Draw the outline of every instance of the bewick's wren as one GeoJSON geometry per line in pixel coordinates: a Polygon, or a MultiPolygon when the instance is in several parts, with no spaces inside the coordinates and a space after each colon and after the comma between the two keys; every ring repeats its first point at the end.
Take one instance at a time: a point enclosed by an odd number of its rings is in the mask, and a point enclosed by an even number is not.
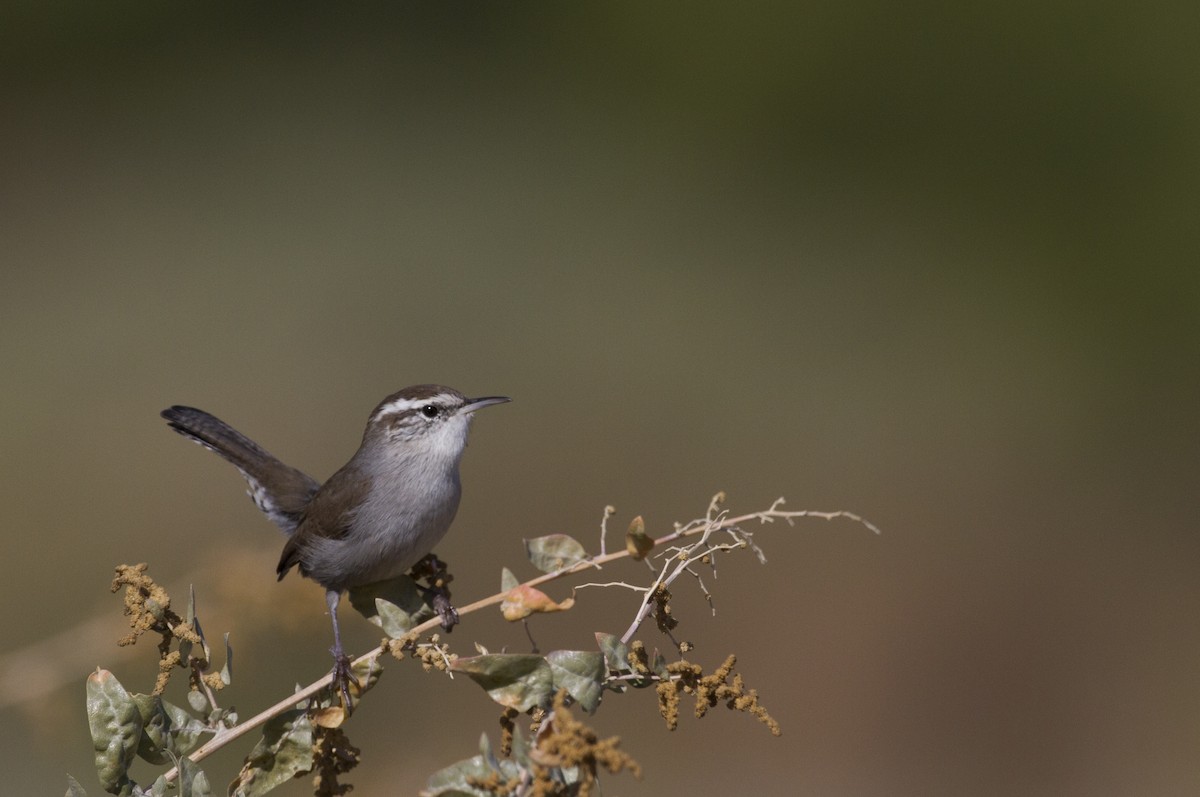
{"type": "Polygon", "coordinates": [[[280,580],[293,567],[325,588],[334,633],[335,685],[341,690],[348,710],[349,660],[342,649],[336,612],[342,591],[403,574],[439,542],[454,519],[461,495],[459,465],[474,411],[511,400],[506,397],[467,398],[454,389],[438,385],[416,385],[385,398],[370,415],[361,444],[355,455],[323,484],[284,463],[216,417],[195,408],[175,406],[161,412],[172,429],[222,456],[236,467],[249,484],[252,501],[288,536],[276,571],[280,580]]]}

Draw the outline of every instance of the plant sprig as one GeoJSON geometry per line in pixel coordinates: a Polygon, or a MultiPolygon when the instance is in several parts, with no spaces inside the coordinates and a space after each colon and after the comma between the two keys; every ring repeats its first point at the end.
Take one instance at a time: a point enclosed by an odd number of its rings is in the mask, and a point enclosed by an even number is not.
{"type": "MultiPolygon", "coordinates": [[[[568,703],[577,703],[588,713],[595,711],[604,692],[654,686],[667,727],[676,727],[680,695],[691,694],[697,699],[697,717],[718,703],[755,715],[777,735],[780,729],[733,669],[733,655],[708,676],[696,665],[681,659],[668,664],[658,651],[651,656],[632,636],[649,616],[672,641],[678,654],[691,648],[670,636],[676,622],[670,610],[670,586],[684,573],[692,577],[711,606],[714,600],[697,567],[704,566],[714,573],[718,556],[747,548],[765,563],[765,556],[744,525],[813,518],[851,520],[879,534],[879,529],[853,512],[784,511],[782,497],[765,510],[732,517],[722,508],[724,493],[717,493],[702,516],[654,539],[648,536],[641,516],[631,521],[623,550],[606,550],[607,523],[616,511],[607,506],[600,524],[599,555],[591,555],[573,538],[559,534],[526,540],[526,555],[544,573],[521,583],[505,569],[499,592],[457,609],[460,617],[500,604],[506,619],[524,621],[533,614],[571,609],[574,598],[553,602],[538,587],[628,558],[656,562],[649,585],[616,581],[583,584],[578,587],[622,587],[642,594],[633,618],[623,635],[597,634],[598,650],[523,654],[493,654],[479,648],[480,655],[461,659],[431,634],[441,623],[424,604],[421,591],[406,577],[351,591],[351,604],[388,634],[380,645],[352,662],[365,687],[355,693],[354,703],[378,677],[383,653],[420,658],[426,668],[468,675],[509,711],[563,717],[568,703]]],[[[127,781],[105,783],[127,794],[160,794],[174,780],[196,793],[198,762],[253,730],[267,725],[267,738],[286,741],[300,751],[287,765],[318,771],[318,794],[342,793],[335,777],[357,761],[357,752],[342,735],[313,729],[339,729],[349,712],[334,704],[329,673],[242,722],[218,712],[214,692],[228,681],[228,663],[221,672],[208,672],[210,654],[191,601],[186,621],[169,611],[169,598],[145,574],[144,564],[120,569],[114,587],[127,586],[126,608],[133,630],[122,642],[129,645],[148,630],[160,633],[160,665],[168,673],[176,665],[191,668],[191,691],[201,692],[212,713],[202,730],[212,737],[198,747],[177,750],[175,764],[148,792],[127,781]]],[[[535,734],[522,759],[537,766],[525,769],[499,766],[491,755],[460,763],[477,777],[525,792],[535,777],[565,778],[564,770],[536,775],[536,769],[551,759],[535,734]]],[[[253,768],[250,757],[240,779],[275,782],[271,763],[253,768]]],[[[132,757],[125,740],[119,746],[121,778],[132,757]]],[[[484,794],[478,779],[458,785],[484,794]]],[[[154,697],[166,687],[165,676],[161,676],[154,697]]]]}

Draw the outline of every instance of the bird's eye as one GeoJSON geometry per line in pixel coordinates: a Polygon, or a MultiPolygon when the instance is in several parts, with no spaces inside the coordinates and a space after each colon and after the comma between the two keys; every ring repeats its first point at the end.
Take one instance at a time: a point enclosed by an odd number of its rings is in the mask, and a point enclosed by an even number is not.
{"type": "Polygon", "coordinates": [[[423,406],[420,411],[424,417],[431,419],[437,417],[440,412],[439,408],[432,404],[428,404],[423,406]]]}

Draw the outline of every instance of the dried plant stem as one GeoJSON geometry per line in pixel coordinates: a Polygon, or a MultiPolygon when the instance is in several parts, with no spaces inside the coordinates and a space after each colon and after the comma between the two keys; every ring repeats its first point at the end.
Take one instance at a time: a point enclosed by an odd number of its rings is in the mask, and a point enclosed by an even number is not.
{"type": "MultiPolygon", "coordinates": [[[[711,503],[706,517],[678,527],[675,531],[654,540],[656,549],[681,539],[703,534],[710,534],[756,520],[765,524],[780,519],[792,524],[797,519],[809,517],[827,520],[846,519],[858,523],[879,535],[878,528],[860,516],[846,511],[821,512],[811,510],[785,511],[778,508],[784,503],[782,498],[776,500],[769,509],[733,517],[718,516],[718,508],[723,496],[719,494],[711,503]]],[[[188,756],[193,762],[199,762],[216,751],[300,703],[311,698],[331,683],[333,673],[329,673],[252,717],[232,727],[219,729],[212,738],[188,756]]],[[[534,587],[630,556],[628,550],[619,550],[582,561],[561,570],[542,575],[525,582],[523,586],[534,587]]],[[[508,594],[506,590],[458,608],[460,617],[501,603],[508,594]]],[[[433,618],[415,627],[409,634],[419,636],[440,627],[440,618],[433,618]]],[[[378,657],[385,651],[381,648],[376,648],[353,661],[355,667],[378,657]]],[[[643,620],[649,607],[649,596],[653,590],[647,590],[647,596],[629,633],[643,620]]],[[[165,776],[168,782],[175,781],[179,771],[174,767],[165,776]]],[[[605,521],[609,514],[606,508],[605,521]]]]}

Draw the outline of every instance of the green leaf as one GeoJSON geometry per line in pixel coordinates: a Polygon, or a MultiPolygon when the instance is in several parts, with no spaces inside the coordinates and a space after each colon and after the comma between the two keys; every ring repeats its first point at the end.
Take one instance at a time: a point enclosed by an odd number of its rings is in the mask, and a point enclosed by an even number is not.
{"type": "Polygon", "coordinates": [[[380,627],[392,638],[401,637],[418,624],[434,616],[434,612],[425,602],[421,591],[413,580],[405,575],[397,578],[366,585],[349,590],[348,594],[352,607],[369,621],[380,627]]]}
{"type": "MultiPolygon", "coordinates": [[[[573,786],[581,781],[583,773],[580,767],[575,766],[571,767],[556,767],[556,771],[560,777],[562,782],[568,786],[573,786]]],[[[574,794],[579,793],[571,789],[568,793],[574,794]]]]}
{"type": "Polygon", "coordinates": [[[67,774],[68,786],[65,797],[87,797],[86,792],[76,779],[67,774]]]}
{"type": "Polygon", "coordinates": [[[513,729],[510,758],[520,767],[524,769],[531,769],[530,752],[530,743],[525,738],[521,731],[520,727],[514,727],[513,729]]]}
{"type": "Polygon", "coordinates": [[[187,698],[190,707],[197,712],[206,712],[208,708],[208,701],[206,697],[199,689],[188,691],[187,698]]]}
{"type": "Polygon", "coordinates": [[[370,658],[363,662],[356,663],[352,667],[352,674],[358,682],[358,689],[351,688],[353,705],[357,706],[363,694],[373,688],[378,681],[383,671],[383,666],[378,655],[370,658]]]}
{"type": "Polygon", "coordinates": [[[423,794],[433,797],[490,797],[493,793],[470,784],[487,779],[493,772],[481,755],[477,755],[471,758],[461,761],[432,774],[427,781],[426,789],[423,794]]]}
{"type": "Polygon", "coordinates": [[[231,684],[233,657],[233,652],[229,641],[230,635],[227,631],[224,635],[224,639],[226,650],[226,657],[224,665],[220,672],[221,681],[226,685],[231,684]]]}
{"type": "Polygon", "coordinates": [[[210,728],[215,728],[219,725],[223,725],[227,727],[231,727],[237,724],[236,712],[226,708],[220,708],[210,711],[207,716],[206,725],[210,728]]]}
{"type": "Polygon", "coordinates": [[[116,794],[130,794],[133,783],[128,779],[127,771],[138,749],[142,731],[140,714],[134,701],[112,673],[106,670],[98,669],[87,678],[86,699],[87,715],[94,748],[97,771],[102,786],[106,791],[116,794]]]}
{"type": "MultiPolygon", "coordinates": [[[[205,662],[211,661],[211,652],[196,612],[196,602],[194,585],[189,585],[189,598],[185,622],[191,625],[192,629],[199,637],[203,652],[203,657],[205,662]]],[[[180,643],[182,662],[186,664],[188,657],[183,651],[184,643],[180,643]]],[[[192,645],[186,642],[189,655],[192,645]]]]}
{"type": "Polygon", "coordinates": [[[554,534],[525,540],[526,553],[532,564],[538,569],[547,573],[562,570],[588,558],[586,551],[578,541],[565,534],[554,534]]]}
{"type": "Polygon", "coordinates": [[[190,640],[184,639],[180,639],[178,645],[178,649],[180,656],[181,667],[186,665],[191,655],[193,644],[190,640]]]}
{"type": "Polygon", "coordinates": [[[654,658],[650,668],[659,678],[667,679],[669,675],[666,668],[667,664],[666,660],[662,654],[656,648],[654,658]]]}
{"type": "MultiPolygon", "coordinates": [[[[173,792],[174,788],[174,784],[168,785],[164,776],[160,776],[150,787],[144,787],[135,784],[132,793],[132,797],[167,797],[168,791],[173,792]]],[[[173,760],[178,761],[178,759],[173,760]]]]}
{"type": "Polygon", "coordinates": [[[487,654],[479,656],[458,659],[450,666],[452,671],[464,673],[483,688],[499,704],[524,712],[536,706],[549,707],[553,693],[553,675],[549,664],[543,657],[530,654],[487,654]]]}
{"type": "Polygon", "coordinates": [[[493,752],[489,737],[486,733],[482,733],[480,740],[480,754],[492,769],[498,769],[498,760],[493,752]]]}
{"type": "Polygon", "coordinates": [[[212,792],[206,774],[197,767],[199,766],[186,757],[179,759],[179,797],[212,797],[212,792]]]}
{"type": "Polygon", "coordinates": [[[147,597],[144,602],[144,608],[159,623],[163,622],[165,618],[165,609],[159,602],[152,597],[147,597]]]}
{"type": "Polygon", "coordinates": [[[595,635],[599,649],[603,653],[607,669],[621,673],[632,672],[628,659],[630,650],[627,645],[614,635],[597,631],[595,635]]]}
{"type": "Polygon", "coordinates": [[[381,598],[375,598],[376,613],[380,620],[380,626],[391,639],[401,637],[421,622],[421,612],[410,613],[405,611],[398,606],[381,598]]]}
{"type": "Polygon", "coordinates": [[[484,755],[480,754],[452,765],[431,775],[427,781],[426,789],[421,793],[433,797],[492,797],[493,793],[472,784],[487,778],[498,770],[504,779],[512,779],[519,776],[520,768],[511,760],[499,760],[495,766],[484,755]]]}
{"type": "Polygon", "coordinates": [[[193,621],[193,629],[200,639],[203,652],[203,657],[206,667],[211,661],[211,649],[206,637],[202,629],[200,621],[197,616],[193,621]]]}
{"type": "Polygon", "coordinates": [[[519,585],[519,582],[514,574],[506,567],[502,569],[501,588],[501,592],[507,592],[515,588],[519,585]]]}
{"type": "Polygon", "coordinates": [[[312,740],[313,730],[305,709],[291,709],[273,718],[264,725],[263,736],[248,756],[239,775],[230,785],[228,793],[234,797],[258,797],[299,775],[311,771],[313,764],[312,740]]]}
{"type": "Polygon", "coordinates": [[[170,734],[171,720],[164,709],[162,699],[157,695],[133,694],[131,697],[137,707],[141,720],[142,730],[136,755],[153,765],[164,765],[172,762],[168,752],[173,746],[170,734]]]}
{"type": "Polygon", "coordinates": [[[198,746],[201,736],[205,733],[206,728],[204,723],[190,714],[184,709],[167,701],[161,701],[163,709],[170,720],[170,735],[172,742],[167,749],[179,756],[187,755],[198,746]]]}
{"type": "Polygon", "coordinates": [[[603,692],[603,684],[606,673],[605,660],[600,652],[572,651],[558,650],[547,654],[546,658],[552,670],[553,690],[564,689],[571,695],[588,714],[594,713],[600,702],[603,692]]]}

